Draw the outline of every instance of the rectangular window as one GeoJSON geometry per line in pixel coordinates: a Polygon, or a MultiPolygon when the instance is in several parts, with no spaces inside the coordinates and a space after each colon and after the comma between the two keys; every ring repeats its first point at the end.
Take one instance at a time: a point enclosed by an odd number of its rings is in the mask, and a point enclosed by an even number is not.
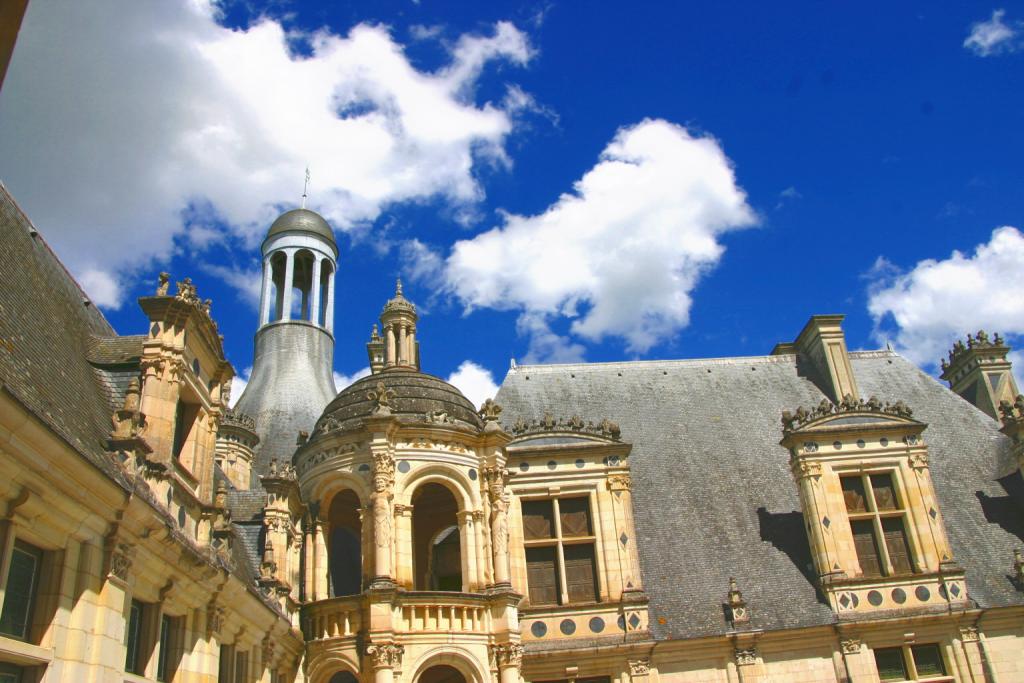
{"type": "MultiPolygon", "coordinates": [[[[183,454],[185,446],[192,434],[195,423],[199,413],[200,406],[179,399],[176,409],[175,418],[173,449],[173,456],[180,460],[183,454]]],[[[187,460],[185,464],[190,464],[187,460]]]]}
{"type": "Polygon", "coordinates": [[[161,615],[159,639],[159,651],[156,677],[158,681],[164,682],[169,680],[171,654],[170,650],[173,646],[172,638],[174,623],[173,619],[167,615],[161,615]]]}
{"type": "Polygon", "coordinates": [[[235,683],[248,683],[248,652],[237,652],[235,656],[235,683]]]}
{"type": "Polygon", "coordinates": [[[221,645],[220,648],[219,662],[218,683],[234,683],[234,649],[233,645],[221,645]]]}
{"type": "Polygon", "coordinates": [[[136,600],[132,600],[129,611],[129,616],[126,628],[126,652],[125,671],[133,674],[142,675],[140,663],[140,645],[143,605],[136,600]]]}
{"type": "Polygon", "coordinates": [[[880,681],[933,681],[937,683],[941,681],[952,681],[948,676],[939,646],[935,644],[921,644],[917,645],[874,649],[874,655],[880,681]]]}
{"type": "Polygon", "coordinates": [[[905,527],[905,516],[892,473],[842,476],[840,480],[855,547],[863,576],[870,577],[912,573],[914,569],[905,527]]]}
{"type": "Polygon", "coordinates": [[[23,679],[23,668],[10,664],[0,662],[0,683],[22,683],[23,679]]]}
{"type": "Polygon", "coordinates": [[[0,634],[20,640],[30,640],[33,614],[41,569],[43,551],[26,543],[16,540],[11,555],[2,613],[0,613],[0,634]]]}
{"type": "Polygon", "coordinates": [[[595,542],[589,499],[584,496],[551,499],[522,501],[522,508],[527,570],[528,592],[531,606],[597,602],[598,588],[595,542]]]}

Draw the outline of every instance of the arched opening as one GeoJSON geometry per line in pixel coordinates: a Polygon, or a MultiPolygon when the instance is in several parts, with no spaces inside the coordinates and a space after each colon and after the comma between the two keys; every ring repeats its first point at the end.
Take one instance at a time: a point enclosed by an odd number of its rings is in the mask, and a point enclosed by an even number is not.
{"type": "Polygon", "coordinates": [[[460,532],[457,519],[458,505],[455,498],[447,488],[438,483],[427,483],[420,487],[413,496],[414,586],[416,590],[431,590],[462,591],[462,569],[460,532]]]}
{"type": "Polygon", "coordinates": [[[272,309],[268,322],[274,322],[282,319],[284,307],[284,281],[286,272],[287,258],[285,252],[277,252],[272,256],[270,261],[271,273],[270,277],[272,285],[271,301],[273,302],[272,309]]]}
{"type": "Polygon", "coordinates": [[[465,676],[457,669],[448,665],[435,665],[423,672],[417,683],[467,683],[465,676]]]}
{"type": "Polygon", "coordinates": [[[328,683],[358,683],[358,680],[355,675],[348,671],[339,671],[331,676],[328,683]]]}
{"type": "Polygon", "coordinates": [[[330,278],[333,273],[333,269],[330,262],[325,258],[321,263],[320,281],[318,284],[317,292],[320,302],[318,320],[316,322],[320,325],[326,327],[327,315],[327,309],[329,301],[328,293],[330,278]]]}
{"type": "Polygon", "coordinates": [[[311,319],[313,287],[313,269],[315,258],[309,250],[300,250],[294,254],[293,293],[293,311],[295,319],[307,321],[311,319]]]}
{"type": "Polygon", "coordinates": [[[353,491],[347,490],[335,496],[331,501],[328,518],[329,526],[328,544],[330,593],[332,597],[357,594],[362,591],[361,523],[359,517],[359,500],[353,491]]]}

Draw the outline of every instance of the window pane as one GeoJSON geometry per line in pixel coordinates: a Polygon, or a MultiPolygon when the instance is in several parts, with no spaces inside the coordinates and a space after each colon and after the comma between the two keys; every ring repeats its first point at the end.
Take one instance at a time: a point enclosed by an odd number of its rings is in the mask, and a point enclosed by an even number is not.
{"type": "Polygon", "coordinates": [[[582,602],[594,602],[597,598],[597,587],[595,579],[594,560],[594,548],[592,544],[584,544],[582,545],[566,545],[563,549],[568,598],[571,603],[582,602]]]}
{"type": "Polygon", "coordinates": [[[236,653],[235,670],[235,679],[236,683],[247,683],[248,673],[248,653],[238,652],[240,653],[236,653]]]}
{"type": "Polygon", "coordinates": [[[21,667],[6,663],[0,662],[0,683],[21,683],[22,679],[22,671],[21,667]]]}
{"type": "Polygon", "coordinates": [[[568,499],[559,499],[559,506],[562,537],[590,536],[592,534],[590,521],[589,502],[588,498],[570,498],[568,499]]]}
{"type": "Polygon", "coordinates": [[[841,478],[841,483],[845,501],[848,512],[867,512],[865,491],[863,482],[860,476],[847,476],[841,478]]]}
{"type": "Polygon", "coordinates": [[[909,557],[909,550],[906,540],[903,520],[899,518],[882,519],[882,525],[886,547],[894,572],[899,573],[909,573],[913,570],[909,557]]]}
{"type": "Polygon", "coordinates": [[[41,551],[26,544],[16,543],[11,557],[2,614],[0,614],[0,632],[11,637],[24,640],[28,638],[31,624],[31,613],[41,560],[41,551]]]}
{"type": "Polygon", "coordinates": [[[919,677],[941,676],[946,675],[946,672],[939,648],[937,644],[926,644],[924,645],[916,645],[911,648],[913,659],[918,672],[919,677]]]}
{"type": "Polygon", "coordinates": [[[880,681],[902,681],[907,679],[907,673],[901,648],[875,649],[874,654],[880,681]]]}
{"type": "Polygon", "coordinates": [[[871,475],[871,483],[874,494],[875,504],[877,510],[894,510],[899,508],[891,475],[887,474],[871,475]]]}
{"type": "Polygon", "coordinates": [[[881,566],[873,522],[868,520],[851,521],[851,527],[854,539],[855,547],[861,568],[864,576],[881,576],[881,566]]]}
{"type": "Polygon", "coordinates": [[[167,681],[167,665],[169,657],[170,629],[171,626],[170,619],[167,615],[163,615],[161,619],[157,673],[157,681],[167,681]]]}
{"type": "Polygon", "coordinates": [[[141,613],[142,609],[140,603],[133,600],[130,607],[129,616],[127,627],[126,656],[125,671],[132,673],[140,674],[138,663],[139,655],[139,639],[141,624],[141,613]]]}
{"type": "Polygon", "coordinates": [[[523,501],[522,506],[525,540],[549,539],[553,537],[554,526],[552,501],[548,500],[540,501],[523,501]]]}
{"type": "Polygon", "coordinates": [[[540,548],[527,548],[526,553],[528,589],[531,605],[537,605],[558,604],[559,586],[556,559],[556,549],[552,547],[544,547],[540,548]]]}

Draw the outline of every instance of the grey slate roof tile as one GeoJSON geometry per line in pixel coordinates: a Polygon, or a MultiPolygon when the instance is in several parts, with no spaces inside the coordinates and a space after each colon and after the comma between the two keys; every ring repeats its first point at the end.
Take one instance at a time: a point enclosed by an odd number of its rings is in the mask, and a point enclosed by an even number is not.
{"type": "MultiPolygon", "coordinates": [[[[795,482],[788,469],[788,453],[781,446],[781,410],[816,405],[824,396],[812,381],[799,375],[793,355],[744,358],[535,366],[519,366],[508,373],[497,396],[504,423],[541,418],[547,410],[557,417],[577,414],[596,421],[606,417],[620,424],[623,439],[634,444],[630,458],[636,528],[644,587],[650,597],[651,631],[659,639],[705,636],[729,630],[722,611],[730,577],[735,576],[752,613],[749,628],[778,629],[833,623],[834,615],[818,595],[795,482]]],[[[907,402],[920,420],[931,423],[924,435],[931,455],[933,475],[956,557],[967,568],[970,595],[983,606],[1024,603],[1006,577],[1014,546],[1022,543],[1021,529],[1009,531],[989,517],[1022,520],[1020,485],[1014,490],[1009,443],[992,420],[901,357],[886,351],[850,354],[862,395],[907,402]]]]}

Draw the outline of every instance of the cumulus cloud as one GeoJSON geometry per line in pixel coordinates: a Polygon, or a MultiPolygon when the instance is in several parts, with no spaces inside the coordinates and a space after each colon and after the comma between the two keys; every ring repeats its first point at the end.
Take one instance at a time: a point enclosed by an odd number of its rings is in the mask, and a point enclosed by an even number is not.
{"type": "Polygon", "coordinates": [[[871,274],[874,280],[870,288],[868,308],[875,321],[875,336],[880,342],[892,341],[901,353],[918,364],[934,368],[956,339],[979,329],[1021,339],[1024,334],[1024,298],[1018,294],[1024,290],[1024,234],[1014,227],[1002,227],[993,231],[989,241],[976,246],[972,255],[954,251],[948,259],[920,261],[908,271],[901,271],[881,258],[871,274]]]}
{"type": "Polygon", "coordinates": [[[457,388],[477,407],[483,404],[486,399],[492,398],[496,395],[498,388],[490,371],[470,360],[465,360],[459,366],[446,380],[457,388]]]}
{"type": "Polygon", "coordinates": [[[309,56],[295,55],[288,46],[295,37],[268,17],[241,31],[218,25],[214,0],[141,1],[99,0],[90,3],[30,3],[0,103],[0,176],[99,304],[116,308],[134,270],[169,257],[177,239],[198,248],[216,241],[205,218],[212,214],[251,245],[280,210],[297,204],[307,164],[313,172],[309,204],[342,231],[368,225],[391,203],[439,197],[455,209],[472,206],[484,194],[473,173],[481,163],[508,164],[503,145],[516,124],[502,103],[474,101],[476,81],[489,64],[525,65],[533,55],[527,36],[509,22],[499,22],[484,35],[463,35],[451,45],[449,62],[434,73],[415,68],[386,27],[360,24],[344,36],[322,31],[308,36],[309,56]],[[203,227],[186,236],[189,219],[203,227]]]}
{"type": "Polygon", "coordinates": [[[990,19],[973,23],[969,34],[962,46],[979,56],[989,56],[1017,50],[1021,47],[1020,32],[1022,22],[1013,22],[1009,24],[1004,22],[1005,10],[999,9],[993,11],[990,19]]]}
{"type": "Polygon", "coordinates": [[[628,352],[643,353],[688,325],[692,294],[702,275],[717,264],[725,249],[717,239],[722,233],[753,225],[757,220],[737,182],[730,162],[715,139],[692,134],[684,128],[663,120],[648,120],[619,130],[591,169],[542,214],[530,216],[505,214],[502,225],[454,245],[440,274],[444,287],[470,311],[480,307],[520,311],[519,329],[532,339],[528,361],[578,360],[584,353],[579,341],[598,341],[609,336],[624,339],[628,352]],[[556,334],[550,325],[559,319],[570,319],[569,336],[556,334]]]}
{"type": "Polygon", "coordinates": [[[244,392],[250,378],[253,367],[249,366],[239,373],[232,379],[231,386],[231,394],[229,400],[229,406],[233,409],[244,392]]]}
{"type": "Polygon", "coordinates": [[[368,376],[371,372],[369,367],[365,367],[349,375],[345,375],[336,371],[333,372],[334,383],[337,391],[339,392],[357,380],[363,377],[368,376]]]}

